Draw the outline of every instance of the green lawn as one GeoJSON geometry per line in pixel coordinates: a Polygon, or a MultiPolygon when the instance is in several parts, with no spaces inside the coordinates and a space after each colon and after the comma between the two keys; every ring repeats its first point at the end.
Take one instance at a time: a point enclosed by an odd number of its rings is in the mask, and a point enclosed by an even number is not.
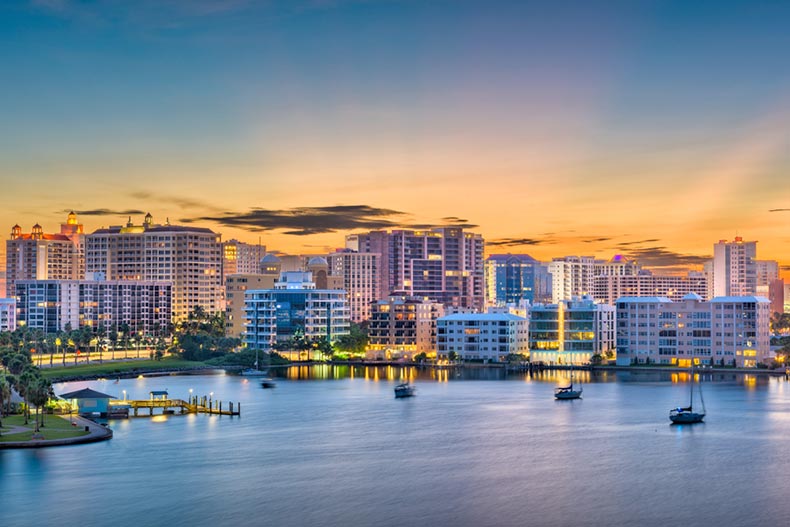
{"type": "Polygon", "coordinates": [[[94,376],[102,376],[111,377],[115,374],[120,374],[137,371],[148,372],[186,368],[208,367],[205,363],[174,358],[166,358],[160,361],[150,360],[137,360],[125,362],[116,362],[99,364],[95,363],[68,367],[57,367],[42,369],[41,372],[46,379],[61,379],[94,376]]]}
{"type": "MultiPolygon", "coordinates": [[[[34,416],[31,414],[31,420],[26,426],[24,423],[24,417],[20,415],[6,416],[2,420],[3,424],[2,433],[0,437],[0,442],[23,441],[31,440],[35,426],[34,416]],[[30,429],[24,432],[12,434],[5,433],[15,426],[23,426],[30,429]]],[[[57,439],[83,436],[88,434],[82,426],[73,427],[70,421],[55,415],[45,415],[44,420],[44,427],[40,429],[45,439],[57,439]]]]}

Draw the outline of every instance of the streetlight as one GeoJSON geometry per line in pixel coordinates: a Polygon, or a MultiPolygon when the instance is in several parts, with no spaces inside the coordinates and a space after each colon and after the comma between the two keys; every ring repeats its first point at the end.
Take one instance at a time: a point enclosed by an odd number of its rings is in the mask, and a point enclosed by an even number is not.
{"type": "Polygon", "coordinates": [[[127,395],[126,395],[127,393],[125,389],[123,391],[122,389],[123,395],[123,400],[126,401],[127,399],[127,395]]]}
{"type": "Polygon", "coordinates": [[[191,406],[192,402],[192,396],[193,390],[191,387],[189,390],[189,403],[191,406]]]}
{"type": "Polygon", "coordinates": [[[212,408],[213,404],[212,402],[213,400],[213,392],[210,392],[209,397],[209,412],[211,413],[212,408]]]}

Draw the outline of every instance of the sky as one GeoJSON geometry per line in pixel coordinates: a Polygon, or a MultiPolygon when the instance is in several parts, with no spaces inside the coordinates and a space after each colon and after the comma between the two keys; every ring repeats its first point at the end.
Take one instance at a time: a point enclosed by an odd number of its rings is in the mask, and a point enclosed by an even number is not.
{"type": "Polygon", "coordinates": [[[75,210],[88,231],[153,214],[155,220],[212,227],[228,239],[258,242],[284,253],[322,253],[344,245],[344,234],[372,229],[459,224],[485,236],[488,253],[527,253],[542,260],[565,255],[630,255],[646,265],[669,270],[701,264],[719,239],[758,240],[758,258],[779,260],[790,280],[790,3],[782,1],[531,1],[175,0],[34,0],[0,2],[0,183],[0,228],[20,224],[27,233],[35,222],[56,233],[68,210],[75,210]]]}

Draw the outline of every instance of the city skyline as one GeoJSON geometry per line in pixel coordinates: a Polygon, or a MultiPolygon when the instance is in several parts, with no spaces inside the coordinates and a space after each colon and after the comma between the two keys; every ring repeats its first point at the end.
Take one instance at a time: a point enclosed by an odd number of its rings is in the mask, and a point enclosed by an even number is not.
{"type": "Polygon", "coordinates": [[[673,263],[698,267],[719,239],[758,240],[758,258],[778,260],[788,278],[790,130],[790,72],[780,66],[790,40],[784,26],[790,7],[783,3],[709,2],[627,2],[589,3],[498,2],[494,8],[471,2],[190,2],[82,3],[60,0],[6,3],[0,9],[0,29],[10,37],[1,52],[8,95],[2,100],[0,225],[20,224],[26,233],[35,222],[51,233],[73,208],[88,232],[153,213],[155,220],[209,227],[223,235],[289,253],[321,254],[343,246],[343,234],[379,228],[458,224],[485,236],[487,253],[526,253],[544,261],[556,256],[627,254],[649,267],[673,263]]]}

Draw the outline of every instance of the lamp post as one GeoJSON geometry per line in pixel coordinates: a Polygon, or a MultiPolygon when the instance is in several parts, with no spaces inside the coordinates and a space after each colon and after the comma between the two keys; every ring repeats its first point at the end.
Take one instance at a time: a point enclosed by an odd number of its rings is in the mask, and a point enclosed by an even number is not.
{"type": "Polygon", "coordinates": [[[192,396],[193,390],[191,387],[189,390],[189,403],[191,406],[192,402],[192,396]]]}
{"type": "Polygon", "coordinates": [[[125,389],[123,391],[122,389],[123,396],[123,400],[126,401],[127,399],[127,393],[125,389]]]}
{"type": "Polygon", "coordinates": [[[213,392],[210,392],[209,397],[209,413],[213,412],[212,411],[213,405],[213,392]]]}

